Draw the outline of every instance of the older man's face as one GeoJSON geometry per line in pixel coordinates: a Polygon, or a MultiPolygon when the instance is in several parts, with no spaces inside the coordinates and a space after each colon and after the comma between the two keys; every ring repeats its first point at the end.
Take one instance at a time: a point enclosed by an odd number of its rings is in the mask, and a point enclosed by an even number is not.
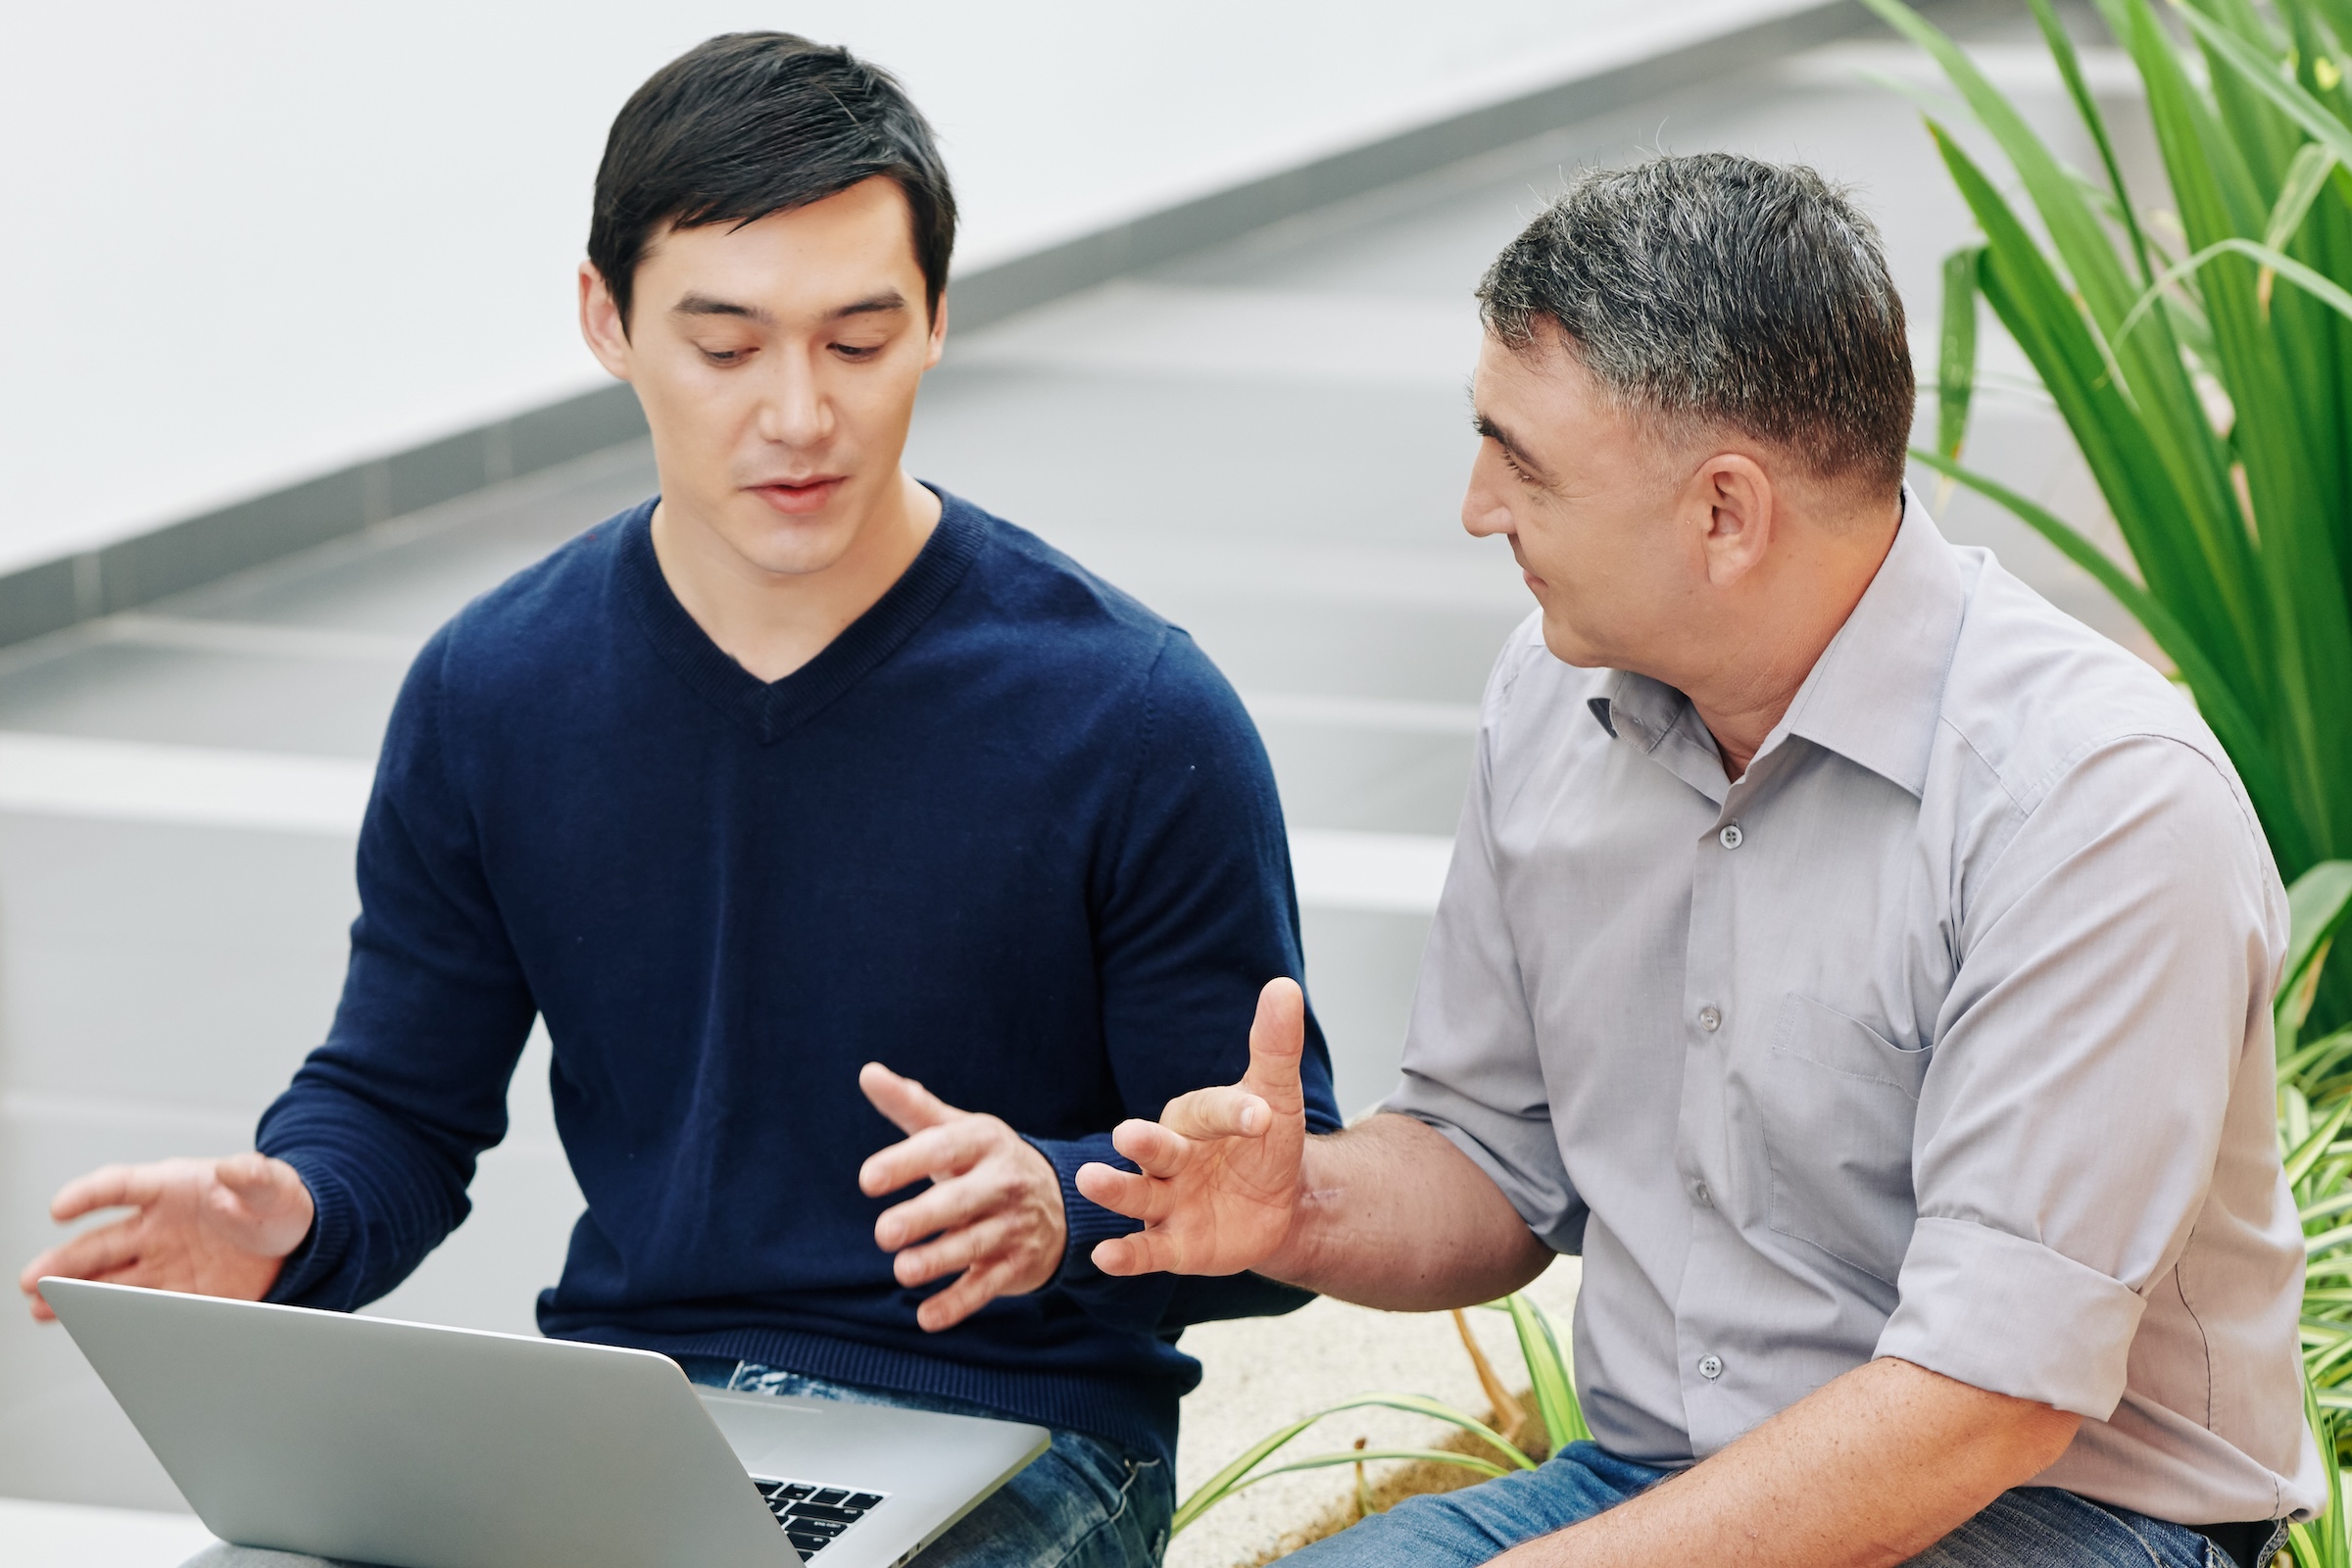
{"type": "Polygon", "coordinates": [[[1626,668],[1669,679],[1681,649],[1699,638],[1706,566],[1691,531],[1674,525],[1686,473],[1675,452],[1641,422],[1619,414],[1554,329],[1545,328],[1536,344],[1515,352],[1489,334],[1482,347],[1473,387],[1474,415],[1481,439],[1463,505],[1462,523],[1474,536],[1504,535],[1543,612],[1545,642],[1554,655],[1573,665],[1626,668]]]}

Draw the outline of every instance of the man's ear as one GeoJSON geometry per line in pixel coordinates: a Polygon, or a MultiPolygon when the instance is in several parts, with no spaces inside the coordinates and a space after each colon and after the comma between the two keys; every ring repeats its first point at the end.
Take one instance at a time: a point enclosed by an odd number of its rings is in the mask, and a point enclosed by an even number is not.
{"type": "Polygon", "coordinates": [[[925,371],[935,368],[941,363],[948,328],[949,303],[947,296],[943,291],[932,314],[926,359],[924,366],[925,371]]]}
{"type": "Polygon", "coordinates": [[[1696,506],[1705,512],[1701,548],[1710,584],[1719,589],[1729,589],[1764,562],[1778,524],[1775,491],[1769,474],[1749,457],[1737,453],[1723,453],[1705,460],[1693,477],[1696,506]]]}
{"type": "Polygon", "coordinates": [[[621,315],[603,277],[592,263],[583,261],[578,268],[579,319],[583,340],[602,367],[618,380],[629,380],[630,344],[621,315]]]}

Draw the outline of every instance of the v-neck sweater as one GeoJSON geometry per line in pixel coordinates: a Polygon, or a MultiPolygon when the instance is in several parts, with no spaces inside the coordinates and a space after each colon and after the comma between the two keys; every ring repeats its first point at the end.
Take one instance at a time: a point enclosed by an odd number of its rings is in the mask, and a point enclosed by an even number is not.
{"type": "MultiPolygon", "coordinates": [[[[714,645],[669,591],[650,541],[651,501],[597,526],[470,605],[428,642],[393,710],[358,850],[361,904],[344,994],[329,1036],[262,1119],[259,1147],[298,1168],[318,1211],[271,1298],[351,1310],[397,1286],[465,1216],[476,1155],[505,1136],[507,1086],[535,1018],[547,1023],[556,1124],[587,1203],[538,1319],[548,1335],[758,1362],[831,1380],[954,1398],[1172,1457],[1178,1399],[1200,1373],[1174,1343],[1186,1322],[1294,1306],[1303,1297],[1261,1281],[1107,1280],[1087,1261],[1094,1244],[1132,1226],[1076,1194],[1077,1166],[1111,1154],[1108,1130],[1189,1090],[1241,1076],[1256,990],[1302,967],[1286,835],[1267,758],[1238,697],[1187,635],[1023,530],[944,493],[942,518],[903,577],[821,653],[784,679],[762,683],[714,645]],[[901,1135],[857,1091],[868,1059],[915,1077],[952,1105],[998,1114],[1045,1153],[1059,1175],[1070,1239],[1059,1277],[936,1335],[916,1326],[920,1289],[898,1286],[872,1226],[888,1202],[858,1193],[858,1166],[901,1135]]],[[[1327,1056],[1310,1019],[1306,1073],[1312,1125],[1336,1129],[1327,1056]]]]}

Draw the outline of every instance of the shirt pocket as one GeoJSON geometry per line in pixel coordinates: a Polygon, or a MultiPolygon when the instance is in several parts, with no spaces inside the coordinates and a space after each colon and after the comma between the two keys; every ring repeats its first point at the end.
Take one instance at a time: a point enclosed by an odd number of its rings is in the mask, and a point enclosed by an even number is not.
{"type": "Polygon", "coordinates": [[[1912,1148],[1919,1093],[1933,1048],[1900,1049],[1867,1024],[1808,997],[1790,994],[1784,1002],[1757,1090],[1770,1191],[1768,1224],[1776,1232],[1803,1241],[1890,1285],[1895,1282],[1916,1222],[1912,1148]]]}

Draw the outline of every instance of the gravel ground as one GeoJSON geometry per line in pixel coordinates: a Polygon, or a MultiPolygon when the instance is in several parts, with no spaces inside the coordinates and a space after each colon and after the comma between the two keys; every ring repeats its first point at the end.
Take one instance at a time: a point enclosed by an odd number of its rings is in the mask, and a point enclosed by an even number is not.
{"type": "MultiPolygon", "coordinates": [[[[1292,1420],[1354,1395],[1386,1390],[1431,1396],[1483,1417],[1488,1404],[1449,1313],[1397,1315],[1322,1298],[1286,1317],[1206,1324],[1187,1332],[1182,1347],[1204,1364],[1203,1384],[1183,1402],[1178,1497],[1186,1496],[1251,1443],[1292,1420]]],[[[1352,1469],[1343,1466],[1278,1478],[1231,1497],[1174,1540],[1167,1554],[1167,1568],[1239,1568],[1261,1561],[1296,1531],[1353,1495],[1352,1469]]],[[[1451,1428],[1401,1412],[1360,1409],[1335,1415],[1298,1437],[1287,1451],[1299,1457],[1349,1446],[1361,1436],[1373,1446],[1426,1446],[1451,1428]]],[[[1503,1382],[1520,1392],[1528,1383],[1509,1322],[1500,1312],[1471,1312],[1469,1321],[1503,1382]]],[[[1565,1323],[1579,1279],[1577,1259],[1561,1258],[1530,1289],[1537,1299],[1565,1323]]]]}

